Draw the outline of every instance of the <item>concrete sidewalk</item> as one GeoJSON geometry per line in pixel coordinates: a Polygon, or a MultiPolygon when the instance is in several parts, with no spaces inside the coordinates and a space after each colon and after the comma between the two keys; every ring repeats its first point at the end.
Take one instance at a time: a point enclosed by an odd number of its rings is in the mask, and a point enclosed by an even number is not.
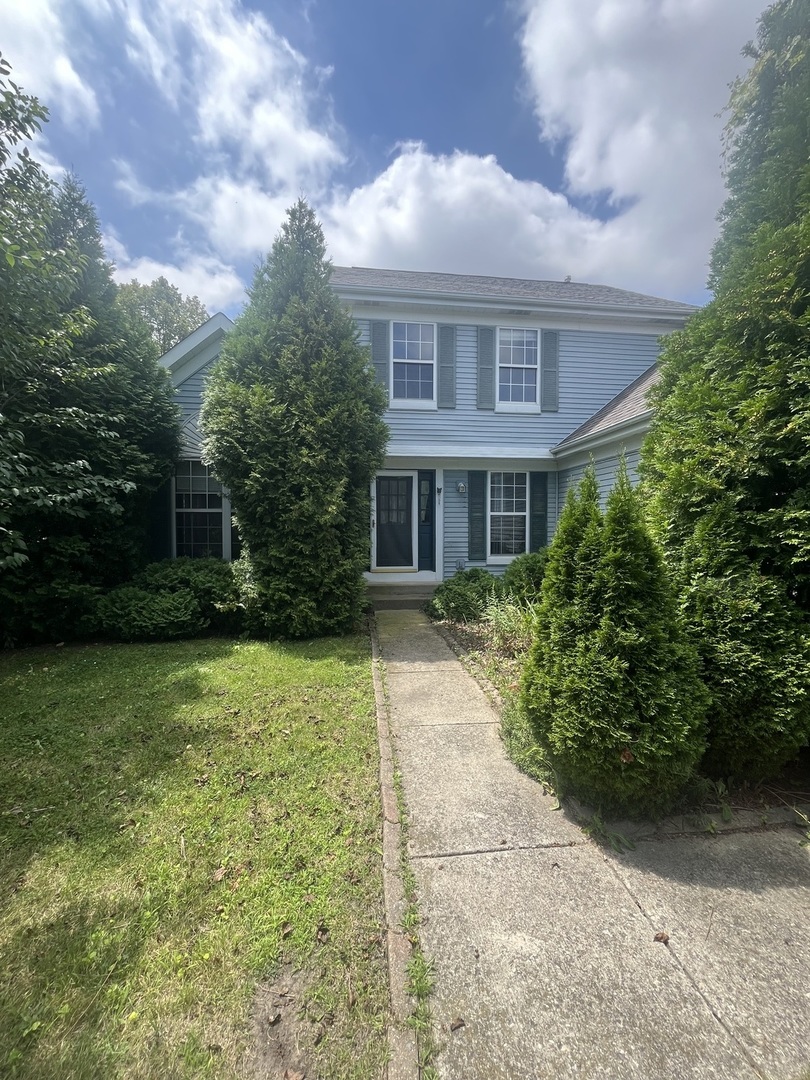
{"type": "Polygon", "coordinates": [[[810,1074],[810,849],[801,847],[796,828],[651,840],[622,856],[604,853],[503,755],[497,718],[481,690],[421,612],[380,611],[376,616],[390,711],[389,718],[409,815],[409,854],[419,887],[423,951],[436,962],[436,986],[431,1005],[440,1051],[436,1064],[441,1080],[708,1080],[796,1080],[810,1074]],[[659,930],[669,935],[668,944],[653,941],[659,930]]]}

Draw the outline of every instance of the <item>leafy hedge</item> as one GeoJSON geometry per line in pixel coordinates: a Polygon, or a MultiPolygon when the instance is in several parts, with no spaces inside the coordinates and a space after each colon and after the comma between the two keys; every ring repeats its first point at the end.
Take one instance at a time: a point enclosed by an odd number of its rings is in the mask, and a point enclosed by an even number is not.
{"type": "Polygon", "coordinates": [[[537,602],[540,598],[548,557],[548,548],[544,548],[536,552],[528,552],[518,556],[506,567],[502,580],[504,591],[517,600],[532,603],[537,602]]]}

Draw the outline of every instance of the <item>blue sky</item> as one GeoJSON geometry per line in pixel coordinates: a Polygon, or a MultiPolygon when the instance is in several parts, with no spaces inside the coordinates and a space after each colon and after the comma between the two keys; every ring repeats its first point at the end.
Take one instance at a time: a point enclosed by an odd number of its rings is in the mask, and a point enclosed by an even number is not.
{"type": "Polygon", "coordinates": [[[148,281],[161,274],[214,309],[237,312],[257,259],[268,250],[288,205],[303,193],[318,212],[335,263],[598,282],[689,301],[703,301],[707,262],[722,198],[720,114],[732,80],[746,70],[740,49],[754,37],[762,0],[275,0],[7,0],[0,4],[0,48],[13,67],[13,78],[48,105],[52,117],[34,151],[55,175],[73,169],[96,206],[118,279],[148,281]]]}

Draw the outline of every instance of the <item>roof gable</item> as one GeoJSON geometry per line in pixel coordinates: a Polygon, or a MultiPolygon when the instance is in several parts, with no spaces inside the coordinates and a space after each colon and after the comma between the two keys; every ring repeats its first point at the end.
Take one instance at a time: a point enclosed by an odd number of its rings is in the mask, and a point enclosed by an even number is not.
{"type": "Polygon", "coordinates": [[[223,312],[218,312],[190,334],[179,342],[160,358],[160,364],[169,371],[175,386],[187,379],[209,363],[219,352],[224,335],[235,325],[223,312]]]}

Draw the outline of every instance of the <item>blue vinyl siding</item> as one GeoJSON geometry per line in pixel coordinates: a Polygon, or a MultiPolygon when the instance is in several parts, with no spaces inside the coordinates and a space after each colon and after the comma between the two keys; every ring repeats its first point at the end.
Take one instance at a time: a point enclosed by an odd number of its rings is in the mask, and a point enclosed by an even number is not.
{"type": "Polygon", "coordinates": [[[175,399],[181,411],[183,422],[191,415],[200,412],[205,381],[213,363],[213,361],[178,385],[175,389],[175,399]]]}
{"type": "MultiPolygon", "coordinates": [[[[496,575],[503,574],[507,566],[503,563],[488,563],[483,560],[470,560],[468,554],[468,525],[469,483],[467,470],[445,469],[443,476],[443,513],[444,545],[443,560],[437,566],[443,578],[452,577],[457,571],[459,562],[463,563],[464,568],[483,567],[496,575]],[[467,487],[467,493],[459,494],[456,486],[462,481],[467,487]]],[[[548,479],[548,536],[550,540],[556,521],[556,473],[550,472],[548,479]]],[[[515,467],[504,462],[502,468],[507,469],[515,467]]]]}
{"type": "MultiPolygon", "coordinates": [[[[440,443],[444,441],[457,445],[468,444],[472,450],[483,446],[509,446],[535,452],[546,450],[555,445],[601,408],[652,364],[659,353],[658,339],[655,335],[578,331],[559,331],[559,411],[552,413],[501,412],[477,409],[477,325],[458,325],[457,330],[457,404],[450,420],[445,412],[429,410],[389,409],[385,415],[391,431],[389,454],[396,453],[397,444],[440,443]]],[[[369,344],[369,320],[357,320],[361,343],[369,344]]]]}
{"type": "Polygon", "coordinates": [[[467,470],[445,470],[443,476],[443,507],[444,543],[443,562],[438,566],[444,578],[452,577],[457,569],[457,564],[460,560],[466,566],[470,565],[468,558],[468,498],[466,494],[459,494],[456,489],[459,482],[467,483],[467,470]]]}
{"type": "MultiPolygon", "coordinates": [[[[595,459],[596,475],[600,490],[600,501],[604,507],[608,495],[614,484],[618,471],[620,458],[618,454],[595,459]]],[[[586,469],[586,464],[569,469],[561,469],[558,474],[558,483],[559,487],[558,498],[559,511],[561,512],[568,494],[569,489],[579,483],[586,469]]],[[[638,482],[639,450],[631,450],[626,452],[625,456],[630,480],[634,484],[638,482]]]]}

